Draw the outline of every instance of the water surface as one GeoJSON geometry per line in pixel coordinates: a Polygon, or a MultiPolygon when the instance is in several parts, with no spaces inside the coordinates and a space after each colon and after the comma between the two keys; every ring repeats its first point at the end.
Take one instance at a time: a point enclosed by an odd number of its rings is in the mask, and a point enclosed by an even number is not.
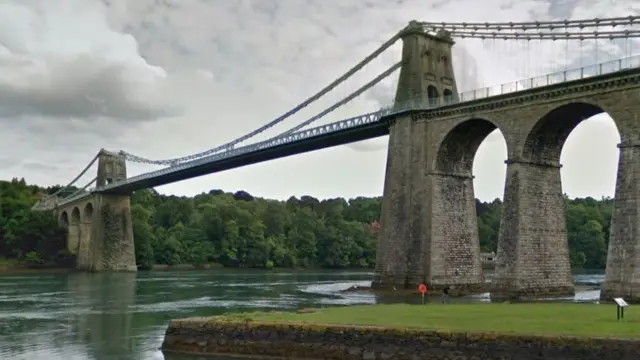
{"type": "MultiPolygon", "coordinates": [[[[169,319],[193,316],[208,316],[232,311],[237,312],[274,309],[292,309],[310,307],[359,304],[370,304],[378,302],[419,302],[419,297],[401,297],[379,298],[369,293],[340,292],[352,286],[368,286],[372,277],[371,272],[289,271],[252,271],[213,270],[197,272],[141,272],[137,274],[89,274],[83,273],[0,276],[0,359],[33,360],[161,360],[165,358],[159,349],[169,319]]],[[[592,301],[597,299],[600,291],[587,289],[601,284],[603,276],[599,273],[575,275],[576,283],[584,285],[573,300],[592,301]]],[[[488,301],[488,294],[479,294],[458,301],[488,301]]],[[[202,358],[168,355],[165,360],[193,360],[202,358]]]]}

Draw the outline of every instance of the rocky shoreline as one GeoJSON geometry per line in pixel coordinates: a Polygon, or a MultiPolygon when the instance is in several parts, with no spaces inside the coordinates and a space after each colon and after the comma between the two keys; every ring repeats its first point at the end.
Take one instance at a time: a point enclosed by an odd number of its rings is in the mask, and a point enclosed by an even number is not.
{"type": "Polygon", "coordinates": [[[194,318],[174,320],[169,324],[162,347],[162,351],[203,355],[217,355],[250,357],[255,356],[277,358],[367,360],[390,359],[405,360],[491,360],[495,359],[510,360],[620,360],[634,358],[640,351],[640,341],[633,340],[601,339],[516,335],[443,332],[415,329],[398,329],[363,326],[348,326],[293,323],[265,323],[235,318],[214,317],[210,318],[194,318]]]}

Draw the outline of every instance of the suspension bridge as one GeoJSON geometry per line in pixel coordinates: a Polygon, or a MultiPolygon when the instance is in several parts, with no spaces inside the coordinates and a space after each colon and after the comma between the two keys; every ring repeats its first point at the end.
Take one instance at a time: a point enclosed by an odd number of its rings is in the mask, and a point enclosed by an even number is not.
{"type": "Polygon", "coordinates": [[[449,285],[475,292],[483,283],[474,202],[471,168],[475,152],[486,135],[497,129],[502,132],[508,145],[507,185],[492,295],[521,298],[533,295],[568,295],[572,290],[559,170],[559,154],[568,134],[581,120],[605,111],[615,120],[622,137],[616,208],[612,221],[607,276],[602,296],[640,294],[640,277],[633,277],[632,269],[640,255],[628,255],[640,241],[633,237],[640,225],[621,214],[640,209],[628,209],[630,196],[635,196],[629,179],[635,179],[632,151],[640,151],[640,126],[635,125],[635,114],[640,108],[640,50],[636,41],[640,36],[640,15],[598,19],[504,23],[476,23],[412,22],[323,89],[275,119],[241,137],[198,153],[166,159],[154,159],[124,151],[100,150],[78,176],[52,195],[43,195],[33,210],[53,210],[69,231],[69,247],[78,253],[79,267],[100,270],[130,270],[136,267],[128,201],[131,192],[265,161],[344,144],[389,135],[389,146],[375,286],[411,286],[424,280],[432,287],[449,285]],[[473,40],[490,49],[507,49],[497,59],[517,59],[530,74],[517,81],[464,91],[458,88],[471,66],[463,63],[454,73],[454,44],[473,40]],[[260,141],[254,141],[341,86],[400,40],[402,44],[401,59],[346,96],[294,126],[260,141]],[[399,71],[395,98],[380,109],[319,125],[390,77],[399,71]],[[127,164],[141,164],[157,168],[132,176],[127,176],[127,164]],[[97,176],[79,188],[75,184],[97,165],[97,176]],[[530,54],[547,56],[547,62],[526,57],[530,54]]]}

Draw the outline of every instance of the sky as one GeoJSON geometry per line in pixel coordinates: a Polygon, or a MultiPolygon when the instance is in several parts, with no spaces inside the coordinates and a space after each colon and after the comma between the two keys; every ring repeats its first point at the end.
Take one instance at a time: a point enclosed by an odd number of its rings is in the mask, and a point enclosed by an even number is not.
{"type": "MultiPolygon", "coordinates": [[[[640,15],[640,2],[633,0],[598,1],[586,0],[547,1],[477,0],[440,1],[426,0],[233,0],[0,0],[0,127],[0,178],[24,177],[27,182],[45,186],[69,182],[89,162],[100,148],[114,151],[123,150],[146,158],[161,159],[182,156],[212,148],[242,135],[279,116],[334,80],[414,19],[426,21],[530,21],[640,15]]],[[[320,198],[382,195],[388,136],[231,170],[156,188],[162,194],[193,195],[213,189],[243,190],[260,197],[286,199],[292,196],[310,195],[320,198]]],[[[517,80],[626,55],[640,54],[640,42],[614,45],[610,43],[522,43],[460,40],[454,46],[454,65],[459,88],[464,91],[517,80]]],[[[571,134],[561,154],[563,189],[570,197],[613,196],[617,163],[619,136],[612,120],[605,114],[584,121],[571,134]]],[[[506,149],[501,133],[494,132],[483,142],[476,156],[474,167],[476,197],[484,201],[503,197],[506,149]]],[[[345,84],[284,123],[248,142],[263,140],[302,122],[350,93],[400,59],[400,41],[345,84]]],[[[320,121],[318,125],[372,111],[393,101],[397,72],[366,93],[320,121]]],[[[129,176],[158,168],[150,165],[128,164],[129,176]]],[[[78,182],[82,185],[96,176],[93,169],[78,182]]]]}

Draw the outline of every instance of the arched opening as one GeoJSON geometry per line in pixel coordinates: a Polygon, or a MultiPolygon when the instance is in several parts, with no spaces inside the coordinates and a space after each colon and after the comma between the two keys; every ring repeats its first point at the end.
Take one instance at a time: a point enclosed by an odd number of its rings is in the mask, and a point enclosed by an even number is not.
{"type": "Polygon", "coordinates": [[[60,216],[59,222],[61,226],[65,228],[69,226],[69,219],[68,215],[66,211],[63,211],[60,216]]]}
{"type": "Polygon", "coordinates": [[[429,106],[434,106],[439,105],[440,101],[439,97],[440,97],[439,93],[436,87],[430,84],[427,88],[427,95],[429,103],[429,106]]]}
{"type": "Polygon", "coordinates": [[[604,112],[601,108],[595,105],[586,103],[570,103],[554,109],[541,118],[531,130],[526,139],[522,155],[525,160],[538,163],[558,163],[560,160],[560,156],[565,143],[571,132],[583,121],[596,115],[604,112]]]}
{"type": "Polygon", "coordinates": [[[444,89],[443,93],[444,103],[447,104],[455,102],[455,100],[453,92],[449,89],[444,89]]]}
{"type": "Polygon", "coordinates": [[[523,159],[536,163],[561,164],[559,190],[564,196],[564,212],[570,264],[574,273],[589,269],[587,282],[600,281],[598,274],[604,273],[606,262],[615,188],[619,151],[616,144],[620,142],[620,135],[614,120],[598,105],[580,102],[563,105],[551,111],[539,120],[527,137],[522,154],[523,159]]]}
{"type": "Polygon", "coordinates": [[[80,209],[79,211],[78,207],[74,207],[71,214],[71,225],[77,225],[79,224],[81,219],[80,216],[80,209]]]}
{"type": "Polygon", "coordinates": [[[452,129],[444,138],[439,147],[436,160],[436,170],[443,172],[452,173],[463,174],[471,176],[473,168],[474,158],[480,146],[483,142],[493,131],[497,129],[496,125],[489,121],[484,119],[470,119],[459,124],[452,129]]]}
{"type": "Polygon", "coordinates": [[[483,279],[482,267],[491,267],[495,261],[502,205],[499,199],[502,195],[505,173],[506,143],[501,132],[494,123],[485,119],[474,118],[461,122],[448,132],[438,147],[435,163],[435,175],[433,180],[434,202],[438,207],[437,218],[442,219],[442,224],[432,224],[441,227],[440,233],[446,248],[442,253],[446,263],[455,264],[454,275],[459,268],[457,275],[478,272],[478,278],[483,279]],[[474,178],[473,174],[476,169],[483,170],[481,176],[474,178]],[[487,187],[499,189],[495,192],[487,191],[487,187]],[[481,199],[476,199],[476,192],[482,194],[481,199]],[[483,259],[491,259],[487,264],[483,264],[483,259]],[[484,149],[480,155],[481,145],[484,149]],[[482,190],[477,191],[476,186],[482,190]]]}
{"type": "Polygon", "coordinates": [[[94,212],[93,206],[91,202],[90,202],[85,205],[83,213],[83,222],[90,223],[92,219],[93,215],[93,210],[94,212]]]}

